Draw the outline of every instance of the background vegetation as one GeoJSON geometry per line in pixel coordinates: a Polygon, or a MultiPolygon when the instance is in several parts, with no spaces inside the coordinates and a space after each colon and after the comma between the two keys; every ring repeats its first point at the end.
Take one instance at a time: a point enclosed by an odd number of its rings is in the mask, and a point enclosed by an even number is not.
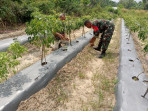
{"type": "Polygon", "coordinates": [[[24,23],[31,20],[31,14],[34,12],[40,12],[40,13],[48,15],[62,12],[68,14],[68,15],[79,16],[87,15],[93,12],[102,12],[105,10],[101,8],[103,7],[110,6],[115,6],[118,4],[109,0],[71,0],[0,0],[0,22],[2,25],[9,24],[20,23],[24,23]]]}

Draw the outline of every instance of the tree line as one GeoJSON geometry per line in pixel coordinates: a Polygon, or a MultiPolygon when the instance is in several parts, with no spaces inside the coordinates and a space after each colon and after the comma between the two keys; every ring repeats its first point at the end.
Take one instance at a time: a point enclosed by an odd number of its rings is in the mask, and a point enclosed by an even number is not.
{"type": "Polygon", "coordinates": [[[0,22],[1,26],[5,25],[4,23],[10,24],[13,23],[24,23],[32,19],[31,14],[34,12],[40,12],[47,15],[58,13],[60,13],[62,12],[67,14],[71,16],[75,16],[80,17],[84,15],[87,15],[91,13],[94,13],[94,11],[100,12],[100,11],[104,10],[104,7],[118,7],[132,9],[130,8],[139,9],[148,9],[148,4],[147,0],[144,0],[138,3],[133,0],[120,0],[119,3],[114,2],[111,0],[0,0],[0,22]]]}

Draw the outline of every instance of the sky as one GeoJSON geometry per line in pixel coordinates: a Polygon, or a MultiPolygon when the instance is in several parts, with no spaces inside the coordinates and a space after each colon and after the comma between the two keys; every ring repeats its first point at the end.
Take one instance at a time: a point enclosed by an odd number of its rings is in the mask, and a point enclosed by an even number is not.
{"type": "MultiPolygon", "coordinates": [[[[111,1],[119,2],[119,0],[113,0],[111,1]]],[[[143,0],[134,0],[137,2],[141,1],[143,0]]]]}

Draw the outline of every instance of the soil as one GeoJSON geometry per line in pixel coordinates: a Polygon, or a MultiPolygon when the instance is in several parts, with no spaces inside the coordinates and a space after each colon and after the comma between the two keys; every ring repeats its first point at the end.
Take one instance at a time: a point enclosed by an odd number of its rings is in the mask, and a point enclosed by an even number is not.
{"type": "MultiPolygon", "coordinates": [[[[60,70],[59,71],[55,78],[51,80],[47,86],[26,100],[21,102],[19,106],[17,111],[112,111],[115,104],[115,102],[114,89],[117,82],[117,80],[116,75],[118,71],[119,60],[120,28],[121,24],[121,20],[120,18],[114,21],[116,26],[114,34],[105,58],[101,59],[97,58],[100,53],[92,49],[89,45],[85,47],[83,51],[78,54],[77,57],[67,64],[60,70]]],[[[96,44],[96,46],[98,41],[97,39],[96,44]]]]}

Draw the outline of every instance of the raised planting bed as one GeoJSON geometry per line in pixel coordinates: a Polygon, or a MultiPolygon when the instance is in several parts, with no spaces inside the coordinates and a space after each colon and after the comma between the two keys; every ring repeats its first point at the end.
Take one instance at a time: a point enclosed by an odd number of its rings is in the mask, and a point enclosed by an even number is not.
{"type": "Polygon", "coordinates": [[[69,45],[67,49],[67,51],[63,51],[63,49],[62,48],[53,52],[49,55],[47,57],[47,64],[43,66],[42,67],[40,62],[41,61],[39,61],[27,68],[21,71],[17,74],[0,85],[0,111],[15,111],[21,101],[26,99],[32,95],[33,94],[45,87],[48,83],[65,64],[70,61],[88,44],[93,35],[92,31],[86,33],[84,38],[82,35],[81,37],[77,39],[80,42],[76,42],[76,40],[72,41],[72,46],[69,45]]]}
{"type": "Polygon", "coordinates": [[[147,78],[142,67],[142,65],[136,53],[133,40],[128,28],[126,27],[123,19],[122,18],[121,33],[121,37],[120,56],[120,63],[118,75],[118,84],[116,88],[116,100],[117,100],[115,109],[113,110],[116,111],[147,111],[148,109],[148,94],[144,95],[148,86],[148,84],[142,81],[147,80],[147,78]]]}
{"type": "MultiPolygon", "coordinates": [[[[9,46],[13,43],[14,43],[14,39],[16,38],[7,38],[9,39],[0,40],[0,52],[2,52],[6,51],[9,46]]],[[[28,37],[30,36],[26,35],[21,35],[23,36],[18,36],[17,39],[18,43],[19,41],[21,45],[26,44],[24,43],[28,42],[28,37]]]]}

